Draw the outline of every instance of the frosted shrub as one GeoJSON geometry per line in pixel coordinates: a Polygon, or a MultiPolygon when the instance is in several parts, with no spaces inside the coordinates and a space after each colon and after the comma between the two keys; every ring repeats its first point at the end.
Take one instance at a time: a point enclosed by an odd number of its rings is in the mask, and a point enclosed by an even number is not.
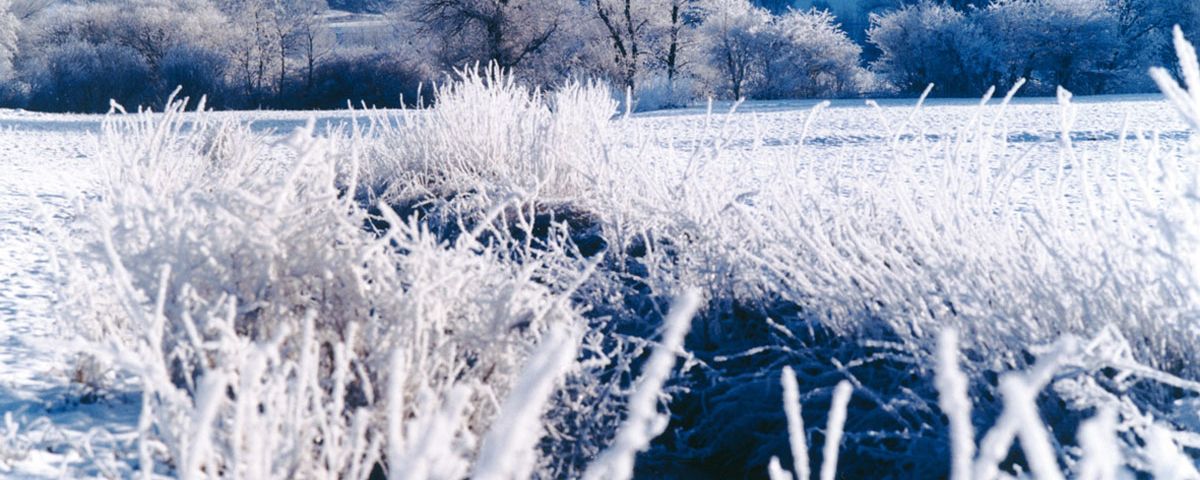
{"type": "Polygon", "coordinates": [[[417,66],[397,53],[372,49],[346,49],[334,51],[314,67],[312,86],[294,94],[298,96],[286,101],[295,108],[346,108],[348,100],[353,105],[365,104],[374,107],[399,107],[403,103],[413,103],[418,101],[417,95],[422,73],[417,66]]]}
{"type": "MultiPolygon", "coordinates": [[[[867,33],[870,42],[881,50],[880,57],[872,64],[872,68],[893,83],[896,88],[909,93],[917,93],[933,82],[948,82],[965,76],[964,58],[959,54],[960,43],[970,39],[973,31],[968,25],[964,15],[950,6],[928,1],[921,1],[884,14],[871,14],[871,26],[867,33]]],[[[949,92],[957,93],[975,85],[950,85],[949,92]]],[[[985,59],[972,59],[978,63],[985,59]]]]}
{"type": "MultiPolygon", "coordinates": [[[[1180,446],[1192,445],[1192,433],[1174,431],[1143,412],[1134,403],[1096,383],[1101,369],[1116,369],[1125,379],[1136,377],[1198,392],[1199,384],[1154,371],[1128,359],[1129,345],[1112,330],[1101,331],[1095,338],[1085,340],[1069,335],[1039,349],[1037,362],[1028,371],[1004,373],[999,382],[1004,409],[982,436],[976,437],[972,424],[972,407],[967,376],[960,370],[957,331],[943,330],[937,345],[936,379],[940,410],[950,419],[950,479],[998,478],[1017,440],[1031,472],[1037,479],[1065,478],[1114,479],[1133,475],[1127,466],[1163,478],[1200,478],[1192,459],[1184,455],[1180,446]],[[1064,448],[1053,441],[1035,400],[1049,386],[1065,399],[1095,413],[1077,429],[1080,448],[1064,448]],[[1060,455],[1065,462],[1066,471],[1060,465],[1060,455]]],[[[796,379],[792,368],[782,368],[783,408],[786,412],[796,478],[809,478],[809,459],[796,379]]],[[[820,478],[834,478],[839,445],[836,439],[844,423],[851,387],[843,381],[834,392],[820,478]]],[[[772,480],[793,478],[774,457],[767,468],[772,480]]]]}
{"type": "MultiPolygon", "coordinates": [[[[950,456],[941,417],[933,414],[929,383],[911,384],[910,376],[929,377],[936,358],[935,336],[947,326],[960,331],[975,408],[971,422],[983,422],[1008,408],[993,400],[1011,389],[1019,397],[1032,393],[986,380],[1003,372],[1033,368],[1034,346],[1067,332],[1088,339],[1102,332],[1121,341],[1100,346],[1124,352],[1133,372],[1153,378],[1197,379],[1196,292],[1194,251],[1196,243],[1195,167],[1148,141],[1127,141],[1122,148],[1139,158],[1088,158],[1074,148],[1069,132],[1076,112],[1065,90],[1061,95],[1059,154],[1044,165],[1027,158],[1003,165],[996,154],[1008,148],[1003,105],[986,107],[951,138],[932,141],[904,126],[888,127],[893,149],[879,174],[868,175],[815,159],[768,166],[771,182],[740,181],[752,172],[720,161],[720,154],[700,153],[690,159],[687,181],[710,187],[674,190],[677,201],[650,190],[629,194],[664,213],[646,225],[665,254],[648,272],[647,284],[661,286],[682,279],[704,286],[712,298],[699,326],[695,354],[721,373],[705,373],[689,406],[721,420],[686,420],[689,429],[668,453],[703,466],[720,465],[723,451],[704,442],[731,441],[728,415],[757,405],[745,391],[760,383],[762,372],[789,364],[810,372],[805,379],[824,396],[840,377],[850,377],[866,403],[849,416],[858,420],[845,439],[855,444],[861,475],[872,470],[872,461],[906,465],[914,474],[939,475],[937,460],[950,456]]],[[[1066,401],[1045,415],[1054,443],[1073,440],[1074,423],[1088,415],[1101,392],[1129,403],[1136,410],[1179,419],[1168,404],[1183,395],[1172,382],[1109,382],[1102,370],[1112,363],[1087,369],[1097,389],[1085,395],[1064,385],[1035,398],[1041,406],[1066,401]]],[[[1191,121],[1195,97],[1158,74],[1166,92],[1191,121]]],[[[1075,457],[1062,447],[1052,446],[1054,461],[1069,465],[1075,457]]],[[[1184,71],[1193,72],[1190,50],[1180,41],[1184,71]]],[[[1124,449],[1149,437],[1121,437],[1124,449]]],[[[1152,465],[1131,460],[1133,468],[1149,472],[1152,465]]],[[[1190,428],[1187,420],[1172,420],[1175,428],[1190,428]]],[[[749,163],[754,151],[732,162],[749,163]]],[[[742,429],[756,428],[749,415],[742,429]]],[[[755,451],[754,462],[767,461],[755,451]]]]}
{"type": "Polygon", "coordinates": [[[606,184],[604,179],[619,178],[613,171],[633,168],[633,158],[610,156],[613,142],[611,118],[617,109],[605,86],[593,83],[567,85],[551,94],[525,88],[495,67],[484,71],[468,70],[461,73],[461,80],[438,88],[436,107],[406,111],[398,118],[376,118],[376,135],[361,142],[368,159],[364,202],[382,201],[396,208],[402,218],[413,215],[441,239],[460,243],[465,235],[487,245],[486,253],[523,262],[536,260],[534,277],[544,284],[576,288],[589,276],[573,273],[591,269],[599,259],[585,260],[604,250],[607,242],[601,237],[598,213],[606,204],[587,201],[590,192],[606,184]]]}
{"type": "Polygon", "coordinates": [[[0,472],[6,472],[10,470],[12,462],[21,460],[27,457],[32,447],[32,443],[20,426],[13,419],[12,412],[6,412],[3,421],[3,426],[0,430],[0,472]]]}
{"type": "Polygon", "coordinates": [[[770,36],[770,48],[764,60],[764,78],[756,98],[823,98],[860,93],[866,85],[860,83],[871,75],[866,70],[860,67],[861,47],[852,40],[836,21],[831,12],[814,9],[806,12],[794,10],[773,19],[770,36]]]}
{"type": "Polygon", "coordinates": [[[473,191],[477,195],[499,199],[509,195],[538,196],[551,199],[577,197],[587,185],[593,164],[603,159],[603,149],[608,139],[609,120],[616,112],[616,104],[609,96],[605,87],[593,84],[571,84],[550,94],[530,90],[494,66],[485,70],[467,69],[460,73],[460,80],[440,86],[435,93],[436,108],[408,112],[394,129],[386,130],[376,149],[376,184],[387,189],[389,198],[404,199],[426,194],[447,195],[473,191]]]}
{"type": "Polygon", "coordinates": [[[145,99],[146,91],[145,86],[150,83],[151,73],[145,61],[131,48],[107,43],[96,45],[80,41],[69,41],[46,49],[36,63],[37,72],[30,81],[29,107],[34,109],[92,113],[105,111],[108,107],[106,99],[115,98],[134,104],[145,99]]]}
{"type": "MultiPolygon", "coordinates": [[[[80,329],[98,343],[89,351],[138,375],[144,388],[139,450],[142,468],[185,477],[222,475],[256,478],[288,478],[300,472],[316,477],[364,478],[382,462],[385,445],[402,442],[380,426],[398,414],[410,439],[425,421],[449,437],[444,451],[469,459],[498,409],[495,399],[507,397],[527,357],[549,327],[576,333],[582,326],[574,307],[552,289],[533,280],[530,270],[477,253],[481,246],[465,239],[452,247],[439,243],[424,226],[382,212],[393,223],[385,233],[367,230],[368,211],[354,201],[358,159],[333,135],[318,135],[310,126],[272,144],[241,126],[211,122],[203,114],[187,115],[178,101],[165,113],[113,117],[101,135],[104,153],[114,164],[101,199],[86,210],[85,244],[62,261],[70,283],[99,278],[98,287],[64,292],[80,329]],[[459,403],[460,408],[441,421],[430,407],[441,399],[459,403]]],[[[573,346],[577,334],[554,335],[557,346],[573,346]]],[[[552,385],[565,367],[541,367],[552,385]]],[[[456,471],[452,460],[429,473],[456,471]]],[[[549,395],[543,386],[528,395],[549,395]]]]}
{"type": "MultiPolygon", "coordinates": [[[[535,95],[512,87],[510,94],[492,99],[481,85],[468,102],[457,96],[437,108],[459,109],[515,133],[503,147],[478,148],[447,141],[425,158],[493,160],[487,167],[463,168],[467,161],[425,162],[432,181],[399,181],[417,201],[472,206],[448,221],[477,222],[481,218],[502,237],[520,219],[499,212],[514,197],[513,205],[556,199],[591,215],[607,246],[599,270],[582,284],[572,299],[608,317],[616,331],[646,333],[664,298],[672,298],[682,285],[701,285],[708,303],[689,339],[702,371],[680,381],[699,392],[712,418],[691,419],[670,453],[680,462],[709,461],[725,453],[756,466],[766,446],[723,452],[711,442],[729,441],[726,416],[746,409],[744,391],[761,380],[763,370],[793,363],[824,399],[846,377],[863,393],[848,416],[859,419],[844,435],[865,462],[851,463],[850,473],[902,456],[909,467],[939,475],[936,459],[951,453],[931,383],[910,386],[908,378],[932,375],[937,333],[950,326],[962,333],[971,399],[996,398],[1007,387],[982,380],[1006,371],[1032,368],[1030,347],[1066,332],[1086,337],[1107,329],[1127,341],[1131,357],[1152,370],[1194,379],[1196,331],[1186,319],[1194,314],[1196,286],[1188,263],[1195,206],[1186,193],[1193,171],[1146,143],[1124,145],[1143,152],[1145,161],[1083,158],[1069,141],[1074,112],[1069,94],[1062,93],[1060,156],[1049,165],[998,164],[999,153],[1009,148],[1003,114],[1014,90],[997,106],[981,105],[978,115],[951,138],[931,141],[902,124],[887,127],[892,149],[884,172],[869,177],[809,158],[802,139],[795,151],[802,161],[762,166],[753,148],[744,154],[722,146],[722,119],[713,117],[708,137],[683,149],[675,139],[647,138],[616,120],[600,148],[572,149],[578,142],[553,146],[570,157],[516,155],[540,135],[492,112],[521,110],[537,118],[545,112],[524,102],[535,95]],[[558,158],[585,176],[539,177],[532,168],[545,158],[558,158]],[[413,185],[435,185],[469,195],[455,198],[428,187],[424,197],[413,185]],[[571,189],[550,190],[552,177],[571,189]],[[764,182],[757,168],[767,168],[772,182],[764,182]],[[1101,169],[1119,169],[1118,175],[1101,175],[1101,169]],[[514,192],[510,198],[479,192],[514,192]]],[[[1053,431],[1069,440],[1068,426],[1093,404],[1072,403],[1049,416],[1053,431]]],[[[1160,404],[1169,387],[1146,383],[1132,387],[1130,399],[1141,410],[1160,404]]],[[[571,265],[567,249],[518,256],[538,259],[540,265],[571,265]]],[[[460,131],[449,122],[439,125],[413,114],[425,137],[460,131]]],[[[1003,404],[979,401],[971,423],[1001,414],[1003,404]]],[[[575,406],[621,400],[591,397],[575,406]]],[[[1056,448],[1057,461],[1070,458],[1056,448]]],[[[819,106],[808,122],[820,120],[819,106]]]]}
{"type": "Polygon", "coordinates": [[[210,106],[215,96],[219,104],[222,99],[228,99],[230,89],[225,82],[225,75],[229,68],[227,61],[220,52],[212,48],[188,44],[173,47],[165,52],[160,65],[161,84],[180,87],[184,95],[208,95],[210,106]]]}
{"type": "MultiPolygon", "coordinates": [[[[638,83],[635,101],[634,110],[639,111],[649,111],[661,109],[686,107],[698,98],[698,86],[696,80],[689,78],[677,78],[672,80],[662,76],[655,76],[638,83]]],[[[619,92],[618,98],[624,98],[626,92],[619,92]]]]}

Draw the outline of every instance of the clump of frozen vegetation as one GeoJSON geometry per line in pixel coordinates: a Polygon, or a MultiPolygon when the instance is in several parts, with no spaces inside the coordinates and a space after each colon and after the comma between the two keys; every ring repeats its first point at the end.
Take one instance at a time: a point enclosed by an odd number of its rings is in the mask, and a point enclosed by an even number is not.
{"type": "MultiPolygon", "coordinates": [[[[1197,169],[1143,134],[1122,133],[1124,158],[1089,158],[1072,146],[1070,94],[1060,90],[1062,132],[1057,158],[1012,156],[1003,116],[1012,92],[996,107],[982,102],[977,116],[949,139],[930,139],[902,123],[886,125],[891,148],[880,171],[849,170],[837,159],[822,161],[798,142],[790,159],[758,159],[759,149],[727,149],[714,116],[706,140],[689,144],[630,130],[601,85],[575,84],[550,94],[529,90],[494,69],[439,88],[437,107],[387,115],[366,112],[368,126],[317,132],[310,125],[279,142],[171,105],[165,114],[114,115],[100,137],[112,166],[107,190],[80,212],[79,243],[64,242],[64,314],[90,342],[89,353],[139,377],[144,395],[137,456],[142,470],[181,476],[364,478],[379,473],[408,478],[498,478],[557,477],[628,478],[637,452],[650,449],[645,472],[669,472],[672,465],[790,478],[786,465],[800,477],[878,473],[994,478],[1001,473],[1112,478],[1124,471],[1195,477],[1187,449],[1197,448],[1193,407],[1200,392],[1197,261],[1200,248],[1197,169]],[[670,395],[673,417],[659,411],[670,395]]],[[[1178,110],[1200,131],[1200,71],[1193,48],[1176,34],[1187,90],[1159,70],[1154,76],[1178,110]]],[[[820,105],[801,128],[820,121],[820,105]]]]}
{"type": "MultiPolygon", "coordinates": [[[[386,231],[371,231],[366,207],[355,202],[359,159],[340,134],[316,135],[311,128],[299,130],[282,142],[271,143],[240,126],[185,117],[179,102],[164,114],[119,117],[106,126],[104,148],[113,163],[108,190],[86,210],[90,234],[73,257],[68,312],[97,343],[91,354],[105,356],[141,378],[144,393],[139,454],[143,469],[157,465],[181,476],[212,474],[282,479],[301,472],[330,477],[362,478],[384,459],[384,444],[441,477],[466,472],[477,443],[518,378],[522,365],[549,331],[555,348],[570,348],[537,362],[552,386],[573,358],[584,324],[567,290],[537,280],[540,270],[481,254],[487,247],[468,235],[452,246],[439,242],[422,223],[401,219],[388,209],[379,212],[392,222],[386,231]],[[395,416],[391,432],[379,427],[395,416]],[[405,438],[418,450],[404,451],[405,438]]],[[[547,386],[523,394],[549,396],[547,386]]]]}

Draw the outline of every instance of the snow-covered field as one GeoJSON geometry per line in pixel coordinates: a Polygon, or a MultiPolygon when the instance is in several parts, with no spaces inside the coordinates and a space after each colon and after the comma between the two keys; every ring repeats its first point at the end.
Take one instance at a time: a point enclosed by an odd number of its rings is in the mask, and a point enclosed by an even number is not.
{"type": "MultiPolygon", "coordinates": [[[[887,100],[874,107],[855,100],[840,100],[814,113],[817,102],[750,102],[736,107],[721,104],[674,111],[650,112],[612,120],[613,152],[640,152],[647,180],[685,178],[683,195],[723,194],[739,188],[732,210],[762,208],[762,214],[811,222],[804,212],[787,212],[776,196],[801,195],[805,186],[829,187],[853,204],[858,195],[887,198],[863,185],[898,188],[911,182],[926,183],[918,173],[968,184],[981,182],[971,195],[1001,191],[981,184],[992,174],[1020,192],[1012,198],[1016,212],[1036,207],[1045,200],[1034,186],[1076,181],[1090,174],[1119,179],[1111,185],[1132,189],[1149,152],[1161,152],[1157,158],[1182,159],[1191,134],[1171,105],[1159,96],[1074,98],[1074,117],[1064,126],[1064,110],[1054,98],[1021,98],[1002,108],[995,99],[985,108],[976,100],[931,100],[914,113],[915,100],[887,100]],[[903,182],[879,180],[902,171],[903,182]],[[1064,142],[1071,145],[1070,156],[1064,160],[1064,142]],[[1059,133],[1070,130],[1069,143],[1059,133]]],[[[121,170],[101,141],[103,117],[0,111],[0,410],[14,422],[0,426],[0,477],[30,478],[130,475],[138,463],[138,418],[142,405],[141,384],[130,373],[112,374],[98,391],[79,383],[71,311],[58,308],[66,284],[55,270],[55,237],[46,232],[71,232],[84,228],[86,205],[104,194],[104,181],[121,170]]],[[[697,267],[680,267],[674,278],[706,289],[706,298],[737,302],[764,286],[740,283],[741,265],[724,272],[697,267]],[[721,298],[723,287],[733,294],[721,298]]],[[[250,123],[251,130],[273,143],[305,125],[309,113],[224,112],[213,115],[216,119],[250,123]]],[[[782,237],[776,246],[726,246],[727,238],[715,235],[705,255],[724,256],[723,249],[758,248],[767,272],[774,254],[806,248],[794,238],[782,237]]],[[[359,120],[367,135],[396,136],[395,132],[375,132],[357,113],[318,113],[317,133],[359,120]]],[[[743,343],[697,354],[705,368],[720,370],[721,358],[756,346],[743,343]]],[[[693,326],[696,345],[730,334],[727,322],[693,326]]],[[[1028,360],[974,359],[967,370],[974,375],[991,361],[994,371],[1027,366],[1028,360]]],[[[572,198],[571,184],[558,191],[545,190],[541,197],[547,203],[564,200],[603,206],[595,197],[572,198]]],[[[704,462],[671,470],[659,457],[651,474],[684,476],[703,474],[704,462]]],[[[1082,329],[1066,322],[1057,333],[1082,332],[1113,311],[1079,313],[1082,329]]],[[[990,329],[959,327],[966,343],[980,353],[999,351],[986,339],[971,339],[970,334],[990,329]]],[[[780,227],[732,219],[722,221],[731,232],[744,228],[746,238],[762,240],[752,229],[780,227]]],[[[1054,190],[1072,198],[1064,204],[1068,210],[1090,203],[1084,187],[1054,190]]],[[[666,227],[676,239],[707,238],[706,223],[695,223],[685,235],[666,227]]],[[[913,333],[874,339],[916,345],[929,334],[913,333]]],[[[646,228],[658,218],[616,220],[613,225],[646,228]]],[[[1200,370],[1195,366],[1157,366],[1185,378],[1200,370]]],[[[765,404],[781,405],[778,386],[761,391],[765,404]]],[[[853,217],[863,212],[846,212],[846,219],[826,218],[822,221],[854,228],[853,217]]],[[[399,119],[424,113],[380,112],[371,117],[399,119]]],[[[856,338],[853,326],[830,324],[837,334],[856,338]]],[[[965,264],[945,268],[984,269],[1006,265],[1000,258],[995,265],[965,264]]],[[[933,199],[939,192],[916,184],[912,189],[933,199]]],[[[862,284],[888,280],[862,271],[862,284]]],[[[818,215],[837,202],[816,199],[818,215]]],[[[756,347],[788,349],[770,338],[756,347]]],[[[894,312],[863,307],[887,321],[894,312]]],[[[602,286],[588,285],[588,295],[603,297],[602,286]]],[[[824,305],[820,300],[789,299],[800,305],[824,305]]],[[[669,199],[673,185],[647,185],[647,189],[661,187],[669,199]]],[[[687,213],[689,219],[706,219],[711,212],[687,213]]],[[[762,295],[785,296],[794,290],[778,289],[762,295]]],[[[1035,291],[1016,284],[1013,295],[1035,291]]],[[[1061,311],[1064,320],[1077,317],[1075,312],[1061,311]]],[[[654,291],[657,296],[671,296],[678,291],[654,291]]],[[[639,206],[639,198],[627,198],[626,205],[639,206]]],[[[681,439],[679,432],[667,431],[666,437],[681,439]]],[[[375,153],[392,145],[382,140],[375,153]]],[[[278,151],[267,156],[295,158],[278,151]]],[[[786,446],[771,454],[788,455],[786,446]]]]}
{"type": "Polygon", "coordinates": [[[109,429],[116,437],[128,432],[131,419],[136,419],[136,409],[125,404],[129,401],[116,394],[110,401],[84,403],[80,389],[70,383],[71,360],[62,338],[69,333],[54,316],[55,289],[46,241],[40,234],[43,223],[66,210],[71,201],[93,186],[100,171],[88,140],[87,127],[96,127],[96,120],[66,119],[27,121],[28,117],[6,111],[0,150],[4,159],[0,172],[3,194],[0,198],[2,248],[0,252],[0,312],[3,343],[0,354],[3,373],[0,383],[0,409],[20,422],[24,429],[37,428],[36,446],[13,441],[11,426],[6,427],[7,439],[1,450],[6,463],[17,461],[16,470],[5,473],[58,478],[64,461],[80,459],[76,452],[68,451],[78,438],[95,427],[109,429]],[[36,422],[42,417],[51,419],[52,425],[36,422]]]}

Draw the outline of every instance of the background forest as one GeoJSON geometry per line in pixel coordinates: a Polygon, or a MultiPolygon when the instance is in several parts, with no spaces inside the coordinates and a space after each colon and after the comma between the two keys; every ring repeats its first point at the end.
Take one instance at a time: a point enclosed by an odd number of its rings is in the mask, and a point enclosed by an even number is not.
{"type": "Polygon", "coordinates": [[[1078,94],[1153,92],[1146,70],[1151,66],[1172,64],[1169,33],[1176,23],[1192,34],[1200,23],[1200,3],[1189,0],[1017,0],[970,1],[608,0],[141,0],[0,0],[0,106],[50,111],[107,111],[110,97],[125,105],[155,105],[180,85],[188,95],[209,94],[209,105],[219,108],[342,108],[349,102],[380,106],[417,103],[421,85],[440,81],[467,64],[496,62],[527,83],[552,89],[573,78],[603,79],[620,99],[629,90],[642,110],[682,105],[699,99],[767,99],[915,95],[934,82],[939,96],[977,96],[992,85],[1009,86],[1019,78],[1029,79],[1024,94],[1049,94],[1060,84],[1078,94]]]}

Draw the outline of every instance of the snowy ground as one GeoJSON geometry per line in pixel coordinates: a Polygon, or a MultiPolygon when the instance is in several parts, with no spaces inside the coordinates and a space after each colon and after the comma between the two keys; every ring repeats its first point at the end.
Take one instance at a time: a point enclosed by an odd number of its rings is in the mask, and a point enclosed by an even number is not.
{"type": "MultiPolygon", "coordinates": [[[[48,253],[39,234],[42,215],[60,212],[79,194],[95,181],[100,168],[87,157],[90,143],[87,133],[98,126],[97,119],[31,117],[7,112],[0,122],[4,127],[0,137],[0,240],[0,324],[0,410],[20,421],[23,430],[34,429],[23,440],[37,443],[36,448],[8,438],[0,446],[0,460],[17,460],[15,472],[4,472],[21,476],[55,477],[68,472],[62,463],[80,460],[83,454],[66,447],[96,427],[104,427],[120,439],[135,419],[137,409],[125,395],[113,395],[101,401],[94,401],[69,382],[69,353],[55,342],[66,334],[53,319],[52,275],[48,253]],[[51,424],[37,423],[38,417],[49,417],[51,424]]],[[[96,442],[112,440],[96,438],[96,442]]]]}
{"type": "MultiPolygon", "coordinates": [[[[92,155],[101,116],[49,115],[0,110],[0,413],[11,414],[23,433],[17,435],[0,423],[0,477],[43,478],[122,475],[127,473],[139,400],[135,386],[96,397],[71,381],[71,353],[62,341],[70,332],[56,321],[50,257],[39,233],[44,217],[60,220],[69,205],[93,189],[105,171],[92,155]]],[[[808,112],[816,102],[758,102],[741,105],[735,115],[707,118],[704,107],[636,115],[627,126],[653,143],[687,149],[711,137],[715,128],[734,150],[758,148],[752,156],[787,161],[789,148],[796,148],[808,112]]],[[[878,111],[856,100],[838,101],[818,116],[803,143],[806,148],[827,149],[848,171],[878,162],[895,129],[909,117],[913,100],[882,100],[878,111]]],[[[1076,101],[1079,108],[1071,139],[1085,156],[1113,159],[1124,123],[1157,133],[1163,143],[1176,146],[1187,141],[1188,133],[1169,106],[1156,96],[1082,98],[1076,101]]],[[[1061,114],[1053,99],[1019,99],[1009,110],[1008,142],[1022,145],[1013,151],[1038,158],[1055,156],[1061,114]]],[[[929,104],[914,120],[907,132],[933,139],[948,138],[978,112],[976,100],[940,100],[929,104]]],[[[235,112],[218,115],[253,121],[256,129],[285,132],[306,122],[308,113],[235,112]]],[[[318,120],[325,125],[349,122],[352,114],[323,112],[318,120]]],[[[730,107],[717,104],[714,109],[719,114],[730,107]]]]}

